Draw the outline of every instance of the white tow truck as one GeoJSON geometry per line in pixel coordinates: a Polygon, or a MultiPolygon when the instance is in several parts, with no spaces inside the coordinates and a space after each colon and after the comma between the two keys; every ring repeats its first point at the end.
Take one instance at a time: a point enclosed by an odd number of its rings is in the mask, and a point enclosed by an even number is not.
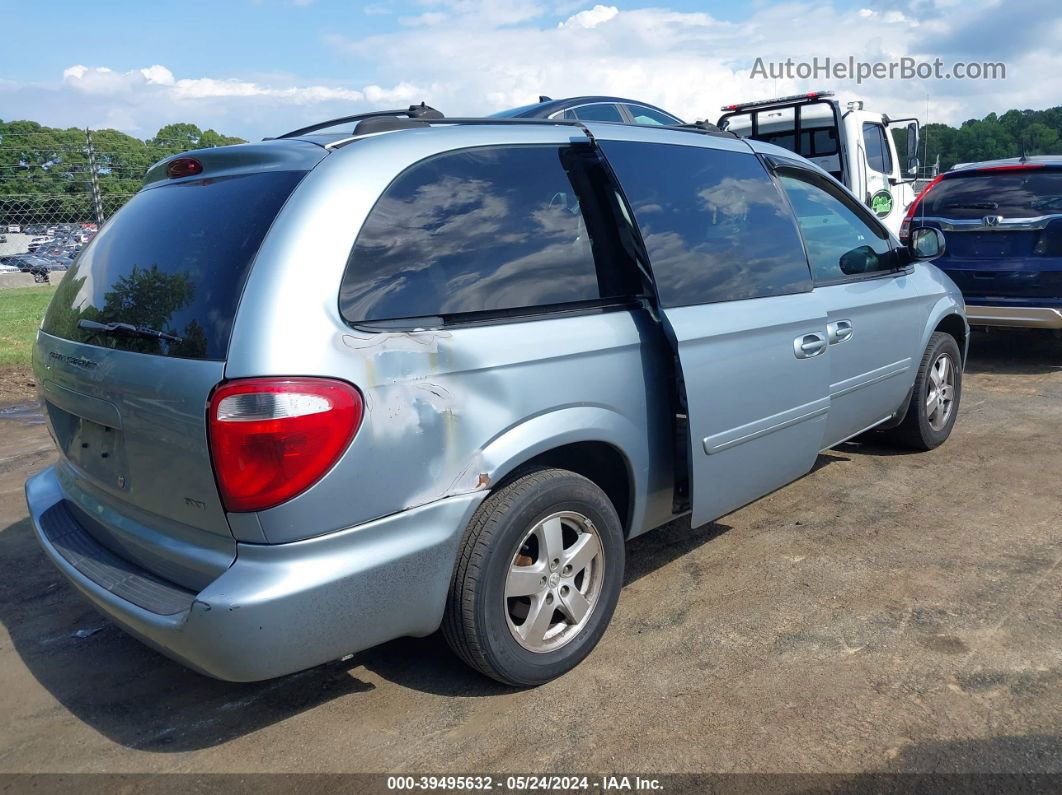
{"type": "Polygon", "coordinates": [[[861,198],[893,233],[897,235],[908,205],[916,198],[915,180],[919,164],[917,158],[920,128],[918,120],[912,117],[893,119],[885,114],[864,110],[862,101],[849,102],[843,110],[831,91],[815,91],[803,94],[723,106],[718,126],[739,136],[769,142],[795,152],[817,164],[847,186],[856,196],[861,198]],[[906,149],[902,162],[890,131],[903,127],[906,131],[906,149]]]}

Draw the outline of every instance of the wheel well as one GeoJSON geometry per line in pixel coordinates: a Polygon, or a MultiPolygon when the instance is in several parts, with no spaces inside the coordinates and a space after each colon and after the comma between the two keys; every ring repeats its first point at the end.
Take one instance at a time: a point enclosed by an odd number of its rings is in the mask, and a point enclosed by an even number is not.
{"type": "Polygon", "coordinates": [[[578,442],[561,446],[540,454],[522,464],[521,468],[531,465],[539,465],[572,471],[589,479],[605,492],[615,508],[622,524],[625,537],[630,532],[632,501],[631,475],[625,456],[615,447],[605,442],[578,442]]]}
{"type": "Polygon", "coordinates": [[[966,345],[967,341],[966,338],[967,334],[966,325],[961,316],[954,314],[950,314],[941,319],[936,327],[935,331],[943,332],[953,336],[958,344],[961,355],[965,358],[967,349],[966,345]]]}

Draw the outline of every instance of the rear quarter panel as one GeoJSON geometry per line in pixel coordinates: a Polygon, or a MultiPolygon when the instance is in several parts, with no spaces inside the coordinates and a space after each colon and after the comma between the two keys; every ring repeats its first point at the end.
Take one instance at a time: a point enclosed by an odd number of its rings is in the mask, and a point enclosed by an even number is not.
{"type": "Polygon", "coordinates": [[[281,212],[260,252],[241,301],[226,369],[228,379],[268,375],[304,375],[340,378],[355,384],[365,397],[366,415],[355,440],[330,473],[305,493],[277,508],[235,520],[242,533],[275,543],[323,534],[458,494],[485,491],[525,460],[558,445],[576,441],[601,441],[613,445],[625,456],[633,487],[632,528],[640,529],[647,519],[670,511],[669,404],[648,319],[628,310],[472,327],[379,332],[352,328],[340,318],[337,295],[347,259],[362,222],[382,191],[406,166],[444,150],[504,143],[567,143],[575,131],[565,128],[505,129],[468,127],[389,133],[355,143],[331,155],[306,178],[281,212]]]}

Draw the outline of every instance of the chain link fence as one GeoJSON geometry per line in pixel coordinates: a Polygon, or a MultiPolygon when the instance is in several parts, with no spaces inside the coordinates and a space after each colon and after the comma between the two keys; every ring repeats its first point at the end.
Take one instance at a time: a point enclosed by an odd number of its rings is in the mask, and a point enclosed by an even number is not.
{"type": "Polygon", "coordinates": [[[139,140],[111,131],[42,128],[32,131],[0,131],[0,257],[50,255],[56,259],[65,251],[74,253],[101,224],[139,190],[143,176],[150,165],[168,156],[197,147],[194,141],[157,139],[139,140]]]}

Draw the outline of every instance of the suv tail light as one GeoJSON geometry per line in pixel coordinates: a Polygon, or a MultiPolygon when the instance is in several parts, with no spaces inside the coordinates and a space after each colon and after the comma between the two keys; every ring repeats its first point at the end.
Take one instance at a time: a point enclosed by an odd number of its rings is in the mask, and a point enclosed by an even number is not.
{"type": "Polygon", "coordinates": [[[911,223],[918,208],[921,203],[930,190],[934,187],[945,177],[941,174],[932,179],[909,206],[900,227],[899,234],[900,241],[905,245],[909,245],[910,237],[911,223]]]}
{"type": "Polygon", "coordinates": [[[363,414],[363,401],[359,391],[346,382],[317,378],[255,378],[228,382],[217,387],[210,400],[208,426],[211,455],[222,502],[228,511],[241,512],[264,510],[293,498],[317,482],[335,463],[348,446],[359,428],[363,414]]]}
{"type": "Polygon", "coordinates": [[[172,160],[167,166],[167,175],[171,178],[178,178],[197,175],[203,172],[203,168],[202,163],[198,159],[189,157],[183,157],[172,160]]]}

